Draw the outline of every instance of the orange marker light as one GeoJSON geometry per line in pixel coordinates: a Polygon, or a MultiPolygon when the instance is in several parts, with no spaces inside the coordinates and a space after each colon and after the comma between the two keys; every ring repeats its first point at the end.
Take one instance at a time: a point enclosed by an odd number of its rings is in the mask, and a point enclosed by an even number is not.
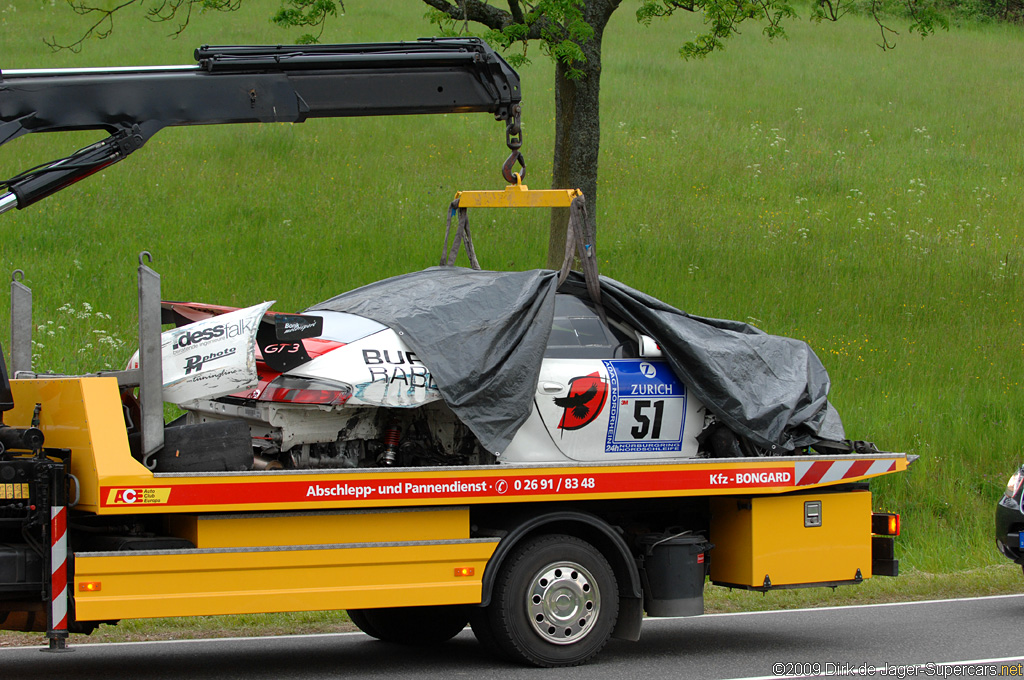
{"type": "Polygon", "coordinates": [[[876,535],[893,536],[900,536],[900,518],[898,514],[894,513],[873,513],[872,518],[872,533],[876,535]]]}
{"type": "Polygon", "coordinates": [[[454,573],[455,577],[469,577],[474,576],[475,572],[475,567],[458,567],[454,569],[454,573]]]}
{"type": "Polygon", "coordinates": [[[101,582],[79,582],[79,590],[82,592],[97,592],[101,591],[102,586],[101,582]]]}

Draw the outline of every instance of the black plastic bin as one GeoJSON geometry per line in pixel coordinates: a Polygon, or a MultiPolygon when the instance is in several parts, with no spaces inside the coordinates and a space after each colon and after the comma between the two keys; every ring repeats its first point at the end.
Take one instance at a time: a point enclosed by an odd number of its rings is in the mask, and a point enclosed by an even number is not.
{"type": "Polygon", "coordinates": [[[686,532],[647,534],[639,539],[642,551],[640,571],[644,589],[644,607],[648,615],[655,617],[676,616],[691,616],[703,614],[703,593],[706,571],[705,552],[714,547],[702,536],[686,532]]]}
{"type": "MultiPolygon", "coordinates": [[[[42,559],[28,545],[0,543],[0,599],[13,595],[23,596],[29,594],[38,595],[44,587],[43,574],[44,569],[42,559]]],[[[0,622],[4,619],[0,612],[0,622]]]]}

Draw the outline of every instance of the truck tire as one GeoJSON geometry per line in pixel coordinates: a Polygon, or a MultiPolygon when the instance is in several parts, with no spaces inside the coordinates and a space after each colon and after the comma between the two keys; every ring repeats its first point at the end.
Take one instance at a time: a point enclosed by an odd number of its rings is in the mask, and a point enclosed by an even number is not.
{"type": "Polygon", "coordinates": [[[381,633],[371,622],[367,612],[372,610],[365,610],[349,609],[347,613],[352,623],[364,633],[377,639],[381,639],[381,633]]]}
{"type": "Polygon", "coordinates": [[[408,645],[427,645],[445,642],[452,638],[464,629],[469,619],[468,607],[462,605],[439,606],[400,607],[368,609],[351,609],[347,611],[352,622],[367,635],[386,642],[408,645]]]}
{"type": "Polygon", "coordinates": [[[582,664],[597,654],[606,644],[616,624],[619,606],[618,586],[614,572],[606,558],[592,545],[576,537],[565,535],[547,535],[526,540],[514,549],[502,566],[495,583],[491,602],[479,619],[473,618],[474,632],[486,647],[497,646],[505,656],[520,662],[541,667],[564,667],[582,664]]]}
{"type": "Polygon", "coordinates": [[[495,657],[506,660],[513,660],[504,651],[497,641],[497,637],[489,619],[489,608],[477,607],[471,608],[469,621],[472,631],[477,640],[487,653],[495,657]]]}

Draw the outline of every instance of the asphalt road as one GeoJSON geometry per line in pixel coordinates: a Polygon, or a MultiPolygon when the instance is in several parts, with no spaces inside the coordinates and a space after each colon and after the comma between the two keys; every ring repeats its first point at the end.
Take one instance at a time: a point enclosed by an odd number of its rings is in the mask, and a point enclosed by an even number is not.
{"type": "Polygon", "coordinates": [[[467,629],[448,644],[427,648],[409,648],[378,642],[359,633],[196,641],[79,645],[72,652],[60,654],[41,652],[39,648],[0,648],[0,678],[15,680],[72,680],[140,678],[244,680],[307,680],[323,678],[505,678],[532,677],[650,680],[661,678],[883,677],[991,677],[1002,672],[1018,676],[1024,674],[1024,595],[941,601],[647,620],[640,643],[612,641],[594,661],[582,667],[549,671],[512,666],[487,656],[467,629]]]}

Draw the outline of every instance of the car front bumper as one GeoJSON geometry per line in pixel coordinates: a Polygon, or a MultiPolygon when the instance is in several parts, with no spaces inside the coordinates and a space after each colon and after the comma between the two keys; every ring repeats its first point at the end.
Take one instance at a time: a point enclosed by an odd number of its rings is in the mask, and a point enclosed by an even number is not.
{"type": "Polygon", "coordinates": [[[1024,551],[1020,546],[1020,533],[1024,531],[1024,512],[1018,499],[1003,496],[997,504],[995,522],[995,537],[997,546],[1001,553],[1018,564],[1024,565],[1024,551]]]}

